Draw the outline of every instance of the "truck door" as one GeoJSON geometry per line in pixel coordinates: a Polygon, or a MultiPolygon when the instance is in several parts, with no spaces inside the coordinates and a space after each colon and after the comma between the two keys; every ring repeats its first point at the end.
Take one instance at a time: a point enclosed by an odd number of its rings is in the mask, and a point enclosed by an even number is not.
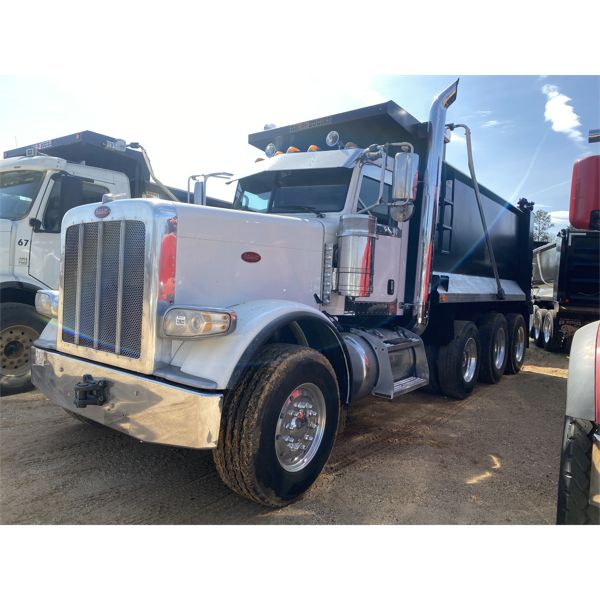
{"type": "MultiPolygon", "coordinates": [[[[407,233],[403,231],[404,223],[399,224],[389,219],[387,204],[381,204],[368,211],[377,218],[377,238],[375,248],[373,284],[373,292],[368,298],[356,298],[356,302],[385,303],[390,304],[403,299],[404,291],[405,263],[406,251],[405,244],[407,233]]],[[[366,165],[362,170],[358,191],[357,210],[360,211],[376,202],[379,195],[381,168],[373,165],[366,165]]],[[[389,202],[391,190],[391,172],[387,171],[384,189],[384,198],[389,202]]]]}
{"type": "Polygon", "coordinates": [[[29,267],[29,274],[51,289],[57,289],[59,282],[60,250],[60,235],[62,218],[68,210],[77,206],[101,201],[103,194],[111,192],[108,188],[97,184],[90,180],[64,173],[60,173],[53,176],[53,184],[46,201],[41,203],[36,218],[32,220],[33,230],[32,234],[29,267]]]}

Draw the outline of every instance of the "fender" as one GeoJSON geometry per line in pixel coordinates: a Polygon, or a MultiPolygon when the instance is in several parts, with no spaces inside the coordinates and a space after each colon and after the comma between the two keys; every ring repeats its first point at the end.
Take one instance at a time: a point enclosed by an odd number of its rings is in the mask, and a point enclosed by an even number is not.
{"type": "Polygon", "coordinates": [[[237,322],[235,331],[228,335],[183,342],[176,350],[170,364],[179,368],[181,372],[201,379],[214,381],[216,389],[233,389],[245,368],[252,365],[252,359],[260,348],[278,331],[287,326],[292,326],[298,343],[315,349],[323,353],[331,363],[337,375],[341,401],[347,404],[349,400],[351,376],[350,360],[345,343],[331,321],[321,312],[302,303],[280,300],[259,300],[228,307],[237,313],[237,322]]]}
{"type": "Polygon", "coordinates": [[[12,280],[0,282],[0,300],[3,302],[19,302],[34,305],[35,295],[38,290],[43,289],[41,285],[37,285],[26,281],[12,280]]]}
{"type": "Polygon", "coordinates": [[[600,364],[596,365],[600,357],[600,321],[596,321],[586,325],[578,330],[574,335],[570,353],[569,368],[567,384],[567,397],[565,415],[598,423],[600,410],[600,390],[596,389],[597,382],[600,378],[596,369],[600,370],[600,364]]]}

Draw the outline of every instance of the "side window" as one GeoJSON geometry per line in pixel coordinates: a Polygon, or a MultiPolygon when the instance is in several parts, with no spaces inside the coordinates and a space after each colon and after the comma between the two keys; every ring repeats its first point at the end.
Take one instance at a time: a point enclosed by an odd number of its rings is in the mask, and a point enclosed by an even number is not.
{"type": "MultiPolygon", "coordinates": [[[[359,195],[358,210],[361,210],[375,203],[378,200],[380,183],[379,181],[365,175],[362,177],[359,195]]],[[[383,204],[370,209],[370,213],[377,217],[377,222],[381,224],[388,224],[389,220],[388,215],[388,207],[383,204]]],[[[384,188],[384,199],[389,202],[390,201],[391,185],[385,183],[384,188]]]]}
{"type": "Polygon", "coordinates": [[[110,192],[108,188],[88,182],[76,177],[68,176],[61,176],[54,181],[52,189],[48,198],[42,222],[43,231],[55,233],[60,232],[62,219],[67,211],[77,206],[101,201],[103,195],[110,192]]]}

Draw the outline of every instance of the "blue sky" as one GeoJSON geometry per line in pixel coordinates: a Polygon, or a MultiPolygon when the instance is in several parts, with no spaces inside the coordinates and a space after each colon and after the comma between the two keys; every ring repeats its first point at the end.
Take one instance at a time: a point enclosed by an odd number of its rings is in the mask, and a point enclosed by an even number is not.
{"type": "MultiPolygon", "coordinates": [[[[69,78],[7,75],[0,77],[0,146],[2,150],[88,129],[142,143],[149,151],[157,176],[171,185],[184,188],[191,173],[219,170],[241,171],[260,153],[247,146],[247,133],[260,130],[267,121],[283,125],[393,99],[420,120],[426,120],[432,98],[458,75],[410,76],[315,77],[308,75],[278,78],[275,88],[268,78],[237,79],[211,78],[209,92],[182,96],[175,93],[177,81],[158,89],[153,89],[143,96],[110,91],[120,88],[120,79],[107,79],[104,93],[91,93],[87,86],[73,86],[69,78]],[[267,94],[245,94],[242,90],[269,89],[267,94]],[[240,95],[240,89],[245,101],[232,100],[240,95]]],[[[558,226],[564,225],[564,211],[568,210],[571,170],[575,160],[598,149],[587,143],[588,129],[600,127],[600,78],[595,76],[465,76],[460,78],[458,98],[448,113],[448,122],[464,122],[472,128],[475,166],[479,181],[513,203],[522,195],[535,202],[536,206],[552,212],[558,226]]],[[[466,147],[463,138],[456,134],[447,149],[447,161],[467,172],[466,147]]],[[[209,192],[228,197],[232,191],[216,184],[209,192]]]]}

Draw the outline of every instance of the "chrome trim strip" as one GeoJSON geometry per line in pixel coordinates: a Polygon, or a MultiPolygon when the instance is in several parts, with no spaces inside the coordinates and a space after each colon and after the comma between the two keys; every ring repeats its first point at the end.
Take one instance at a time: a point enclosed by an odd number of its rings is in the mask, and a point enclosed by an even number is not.
{"type": "Polygon", "coordinates": [[[198,449],[216,448],[220,427],[223,394],[191,389],[101,365],[33,346],[31,351],[32,381],[52,402],[70,411],[129,435],[141,441],[198,449]],[[102,406],[90,405],[80,410],[74,406],[74,387],[82,378],[84,374],[90,374],[94,379],[107,381],[108,399],[102,406]]]}
{"type": "Polygon", "coordinates": [[[84,232],[84,225],[79,223],[78,252],[77,277],[76,292],[75,323],[74,340],[75,344],[79,344],[80,326],[80,314],[81,292],[81,269],[83,252],[84,232]]]}
{"type": "Polygon", "coordinates": [[[124,219],[120,224],[119,258],[118,269],[118,283],[117,296],[116,319],[115,346],[115,354],[120,356],[121,350],[121,331],[122,309],[122,296],[123,288],[124,266],[125,233],[126,222],[124,219]]]}
{"type": "Polygon", "coordinates": [[[95,303],[94,322],[93,348],[98,349],[99,327],[100,296],[101,282],[102,249],[103,247],[103,223],[102,221],[98,223],[98,232],[96,273],[95,303]]]}

